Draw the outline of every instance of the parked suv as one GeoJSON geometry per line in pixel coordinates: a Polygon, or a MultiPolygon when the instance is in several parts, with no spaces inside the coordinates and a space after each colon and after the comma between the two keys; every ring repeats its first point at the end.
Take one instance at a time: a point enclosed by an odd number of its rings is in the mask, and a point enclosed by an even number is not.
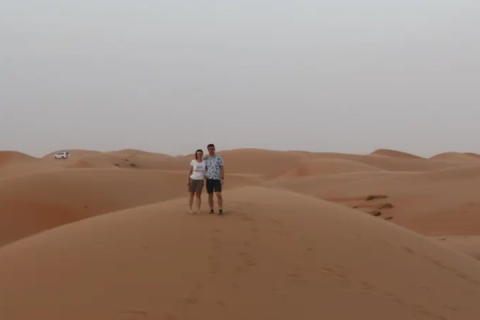
{"type": "Polygon", "coordinates": [[[70,155],[70,153],[68,152],[59,152],[54,155],[54,159],[67,159],[70,155]]]}

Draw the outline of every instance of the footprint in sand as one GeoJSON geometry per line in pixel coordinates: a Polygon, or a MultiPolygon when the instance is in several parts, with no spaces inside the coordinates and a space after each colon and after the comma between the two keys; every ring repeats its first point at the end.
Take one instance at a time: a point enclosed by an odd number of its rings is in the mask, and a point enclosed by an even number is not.
{"type": "Polygon", "coordinates": [[[129,311],[124,311],[121,316],[118,320],[141,320],[148,319],[148,314],[146,311],[138,310],[127,310],[129,311]]]}
{"type": "Polygon", "coordinates": [[[348,279],[348,277],[341,273],[337,272],[334,270],[330,268],[323,268],[322,267],[321,272],[331,275],[332,277],[342,281],[347,281],[348,279]]]}
{"type": "Polygon", "coordinates": [[[255,261],[251,260],[246,260],[245,263],[246,266],[249,267],[253,267],[257,265],[255,261]]]}

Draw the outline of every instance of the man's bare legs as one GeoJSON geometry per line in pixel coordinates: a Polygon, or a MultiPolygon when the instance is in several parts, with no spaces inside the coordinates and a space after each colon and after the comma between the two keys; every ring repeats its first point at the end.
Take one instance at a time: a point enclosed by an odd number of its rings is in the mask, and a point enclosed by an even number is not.
{"type": "Polygon", "coordinates": [[[208,202],[210,209],[211,213],[213,213],[214,207],[213,193],[209,193],[208,196],[208,202]]]}
{"type": "MultiPolygon", "coordinates": [[[[222,215],[223,215],[223,197],[221,192],[215,192],[217,200],[217,205],[219,209],[219,214],[222,215]]],[[[210,209],[210,214],[213,214],[214,212],[214,200],[213,193],[209,193],[208,196],[208,201],[210,209]]]]}
{"type": "Polygon", "coordinates": [[[223,211],[223,196],[221,192],[216,192],[217,200],[218,207],[220,211],[223,211]]]}

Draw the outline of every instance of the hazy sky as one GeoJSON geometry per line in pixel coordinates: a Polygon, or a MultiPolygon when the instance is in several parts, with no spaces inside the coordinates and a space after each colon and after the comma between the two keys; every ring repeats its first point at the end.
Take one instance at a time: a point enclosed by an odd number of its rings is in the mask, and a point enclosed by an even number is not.
{"type": "Polygon", "coordinates": [[[365,153],[378,148],[393,148],[426,156],[445,151],[480,151],[480,2],[476,0],[337,0],[333,1],[281,0],[174,0],[153,1],[99,0],[66,1],[54,0],[3,0],[0,9],[0,150],[11,149],[39,156],[62,148],[108,150],[131,148],[176,154],[188,153],[213,141],[219,150],[243,147],[365,153]]]}

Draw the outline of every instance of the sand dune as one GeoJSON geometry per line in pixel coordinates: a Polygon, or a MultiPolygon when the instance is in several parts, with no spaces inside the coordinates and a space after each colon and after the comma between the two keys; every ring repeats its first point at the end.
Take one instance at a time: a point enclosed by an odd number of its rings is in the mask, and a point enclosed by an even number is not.
{"type": "Polygon", "coordinates": [[[28,163],[32,163],[37,161],[39,160],[31,156],[20,152],[12,151],[0,151],[0,167],[13,164],[28,163]]]}
{"type": "MultiPolygon", "coordinates": [[[[279,169],[285,169],[306,157],[303,155],[298,155],[287,152],[256,149],[237,149],[233,150],[220,151],[217,153],[224,157],[227,169],[229,173],[259,175],[279,169]]],[[[190,162],[194,158],[193,154],[182,156],[173,157],[168,155],[144,152],[132,149],[128,149],[106,153],[108,154],[127,159],[136,163],[138,168],[156,169],[163,170],[188,171],[190,162]]],[[[207,154],[206,147],[203,152],[207,154]]]]}
{"type": "Polygon", "coordinates": [[[54,160],[53,157],[56,153],[63,152],[69,152],[72,157],[84,156],[90,154],[99,154],[103,152],[93,150],[77,149],[63,149],[61,150],[56,150],[58,151],[51,152],[42,157],[42,159],[47,160],[53,161],[54,160]]]}
{"type": "Polygon", "coordinates": [[[353,159],[371,166],[377,167],[386,170],[390,171],[405,172],[416,172],[433,171],[451,167],[459,165],[457,164],[441,163],[429,163],[423,159],[413,159],[397,157],[381,157],[374,155],[367,155],[365,156],[355,156],[351,157],[353,161],[353,159]]]}
{"type": "MultiPolygon", "coordinates": [[[[38,158],[12,151],[0,151],[0,307],[1,319],[282,319],[477,319],[480,313],[477,301],[480,293],[480,200],[480,155],[473,153],[445,153],[426,159],[395,150],[381,149],[369,155],[338,153],[244,149],[221,151],[226,163],[225,203],[227,217],[187,214],[187,172],[193,155],[173,156],[132,149],[114,151],[70,150],[71,158],[55,161],[51,154],[38,158]]],[[[203,195],[203,209],[207,210],[207,196],[203,195]]]]}
{"type": "MultiPolygon", "coordinates": [[[[289,152],[254,149],[239,149],[219,152],[225,157],[227,176],[237,173],[246,176],[255,176],[266,180],[263,184],[275,188],[285,188],[296,192],[326,199],[336,198],[361,197],[370,194],[387,194],[394,208],[381,211],[378,207],[384,203],[366,204],[361,201],[341,201],[344,205],[352,207],[356,206],[369,213],[376,214],[380,210],[380,216],[427,235],[470,235],[480,232],[475,213],[477,209],[476,191],[479,186],[476,181],[480,174],[476,161],[433,161],[392,156],[362,155],[335,153],[319,153],[296,151],[289,152]]],[[[131,149],[126,149],[105,153],[89,150],[70,150],[73,156],[66,160],[54,160],[50,158],[38,159],[18,153],[3,152],[3,163],[10,163],[0,167],[0,179],[25,176],[16,182],[10,178],[8,183],[0,185],[0,190],[6,190],[1,197],[0,206],[19,200],[12,194],[9,184],[21,186],[18,190],[29,190],[30,181],[29,175],[37,173],[55,177],[62,175],[61,170],[82,169],[125,169],[133,169],[130,175],[140,183],[145,182],[145,188],[158,188],[156,184],[150,184],[149,170],[164,172],[151,174],[153,181],[170,170],[174,176],[183,181],[193,155],[174,157],[131,149]],[[142,169],[148,172],[137,175],[142,169]]],[[[86,174],[81,183],[74,178],[69,189],[85,188],[90,178],[94,179],[91,183],[102,180],[102,176],[91,176],[89,172],[78,171],[77,175],[86,174]]],[[[52,201],[51,196],[44,201],[37,197],[37,202],[47,206],[58,205],[58,201],[52,201]]],[[[111,207],[107,206],[100,213],[124,208],[124,205],[111,207]]],[[[154,191],[140,189],[146,195],[137,198],[142,200],[154,191]]],[[[227,186],[237,186],[237,182],[229,180],[227,186]]],[[[25,193],[19,198],[29,200],[30,195],[25,193]]],[[[121,193],[112,193],[112,199],[120,195],[127,197],[121,193]]],[[[67,198],[77,205],[73,194],[67,198]]],[[[147,203],[143,200],[135,201],[132,205],[147,203]]],[[[102,189],[96,189],[98,194],[108,193],[102,189]]],[[[72,214],[67,214],[67,221],[71,221],[72,214]]],[[[117,179],[127,178],[120,173],[117,179]]],[[[51,194],[55,195],[57,191],[51,189],[51,194]]],[[[111,183],[107,178],[105,186],[111,183]]],[[[396,151],[386,150],[396,155],[396,151]]],[[[184,189],[178,195],[183,196],[184,189]]],[[[466,155],[473,158],[475,154],[466,155]]],[[[114,171],[109,171],[115,177],[114,171]]],[[[31,212],[33,208],[24,211],[31,212]]]]}
{"type": "MultiPolygon", "coordinates": [[[[350,198],[354,199],[371,194],[385,194],[389,196],[389,202],[395,207],[388,210],[388,214],[394,217],[392,221],[420,233],[428,235],[465,235],[480,234],[480,218],[477,213],[480,209],[480,203],[478,199],[478,191],[480,187],[480,166],[469,166],[429,172],[387,172],[368,174],[326,176],[283,181],[277,183],[283,187],[301,193],[325,199],[340,198],[350,198]]],[[[352,207],[363,203],[358,201],[348,202],[343,201],[347,205],[352,207]]]]}
{"type": "Polygon", "coordinates": [[[134,149],[121,149],[123,150],[111,151],[106,153],[109,154],[121,156],[132,156],[130,157],[139,156],[151,156],[167,158],[172,158],[172,156],[166,154],[150,152],[134,149]]]}
{"type": "MultiPolygon", "coordinates": [[[[186,197],[187,193],[186,178],[186,172],[170,172],[146,170],[84,169],[71,169],[43,172],[6,179],[0,181],[0,246],[23,237],[64,224],[97,215],[150,203],[172,199],[178,197],[186,197]]],[[[252,178],[230,175],[228,181],[225,185],[226,189],[251,185],[258,185],[262,183],[252,178]]]]}
{"type": "Polygon", "coordinates": [[[460,163],[441,162],[433,161],[429,162],[422,158],[418,159],[412,158],[392,157],[373,155],[364,155],[341,153],[316,153],[314,157],[318,159],[323,158],[348,160],[358,162],[385,170],[390,171],[415,172],[433,171],[463,165],[460,163]]]}
{"type": "Polygon", "coordinates": [[[72,151],[70,158],[57,160],[53,159],[53,154],[45,156],[42,160],[51,164],[51,168],[111,168],[115,167],[120,168],[159,170],[175,170],[188,171],[191,158],[187,157],[183,157],[175,158],[167,155],[144,152],[140,152],[136,150],[125,149],[125,150],[106,152],[100,152],[85,150],[80,150],[72,151]]]}
{"type": "Polygon", "coordinates": [[[26,154],[14,151],[0,151],[0,180],[9,177],[23,174],[39,170],[43,167],[40,159],[31,156],[26,154]]]}
{"type": "Polygon", "coordinates": [[[323,175],[343,173],[354,172],[374,172],[383,171],[382,169],[359,162],[350,160],[329,158],[315,159],[302,161],[294,165],[289,169],[271,173],[265,176],[266,180],[277,179],[287,179],[303,177],[309,177],[323,175]]]}
{"type": "MultiPolygon", "coordinates": [[[[96,168],[129,167],[129,163],[125,161],[120,157],[114,155],[102,153],[93,153],[69,159],[66,162],[65,168],[96,168]]],[[[62,159],[57,162],[61,163],[62,159]]]]}
{"type": "Polygon", "coordinates": [[[472,153],[447,152],[446,153],[442,153],[431,157],[428,159],[433,160],[440,161],[459,162],[469,162],[476,161],[480,160],[480,156],[476,154],[472,153]]]}
{"type": "Polygon", "coordinates": [[[467,153],[463,153],[469,156],[473,157],[477,159],[480,159],[480,154],[476,153],[466,152],[467,153]]]}
{"type": "Polygon", "coordinates": [[[129,153],[114,152],[110,153],[91,153],[70,158],[67,160],[56,161],[61,164],[64,163],[66,168],[111,168],[115,167],[120,168],[157,170],[170,170],[175,169],[184,171],[188,171],[188,165],[187,161],[180,161],[169,156],[158,155],[146,153],[131,154],[129,153]]]}
{"type": "Polygon", "coordinates": [[[183,200],[177,200],[96,217],[58,228],[4,247],[0,252],[0,317],[8,320],[39,319],[183,319],[303,319],[393,319],[477,319],[480,312],[480,269],[477,261],[406,230],[331,203],[283,191],[274,191],[261,188],[246,188],[228,192],[230,214],[225,217],[186,214],[183,200]]]}
{"type": "MultiPolygon", "coordinates": [[[[239,149],[220,152],[228,163],[228,171],[238,173],[263,175],[267,177],[282,175],[282,171],[285,173],[301,163],[311,160],[330,159],[336,159],[340,163],[345,163],[345,161],[350,161],[362,164],[379,169],[391,171],[419,172],[440,170],[441,169],[455,167],[461,164],[456,163],[428,161],[422,158],[413,158],[389,157],[374,155],[362,155],[342,153],[323,153],[319,152],[315,153],[309,152],[292,151],[286,152],[255,149],[239,149]]],[[[336,165],[333,160],[329,165],[340,166],[343,164],[336,165]]]]}
{"type": "MultiPolygon", "coordinates": [[[[406,159],[399,157],[381,157],[369,155],[365,156],[352,154],[332,153],[287,152],[256,149],[238,149],[218,152],[224,157],[228,173],[249,174],[260,176],[280,176],[299,166],[309,167],[309,160],[313,174],[319,170],[326,172],[346,172],[367,170],[412,171],[420,172],[437,170],[457,166],[457,163],[441,162],[430,163],[422,159],[406,159]],[[322,158],[326,162],[322,166],[322,158]],[[313,169],[315,167],[320,169],[313,169]]],[[[69,167],[107,167],[115,165],[123,168],[126,163],[127,167],[133,163],[136,168],[163,170],[174,170],[187,171],[193,155],[177,157],[173,157],[160,154],[156,154],[134,150],[100,153],[88,151],[73,153],[70,159],[61,161],[49,160],[61,166],[67,162],[69,167]]],[[[307,169],[305,175],[309,174],[307,169]]]]}
{"type": "Polygon", "coordinates": [[[228,171],[232,173],[253,174],[262,175],[289,168],[293,165],[304,159],[305,155],[281,151],[276,151],[256,149],[237,149],[235,150],[228,150],[219,152],[217,153],[222,155],[226,164],[226,169],[228,164],[228,171]]]}
{"type": "MultiPolygon", "coordinates": [[[[10,155],[6,154],[2,157],[4,165],[0,164],[0,179],[2,178],[41,172],[56,171],[60,169],[97,168],[122,168],[161,169],[170,169],[170,165],[163,165],[163,159],[165,158],[160,155],[156,156],[144,155],[135,157],[124,154],[106,153],[88,150],[70,150],[71,154],[70,158],[66,159],[53,159],[53,153],[39,159],[27,155],[19,154],[10,155]]],[[[188,164],[182,166],[182,170],[188,170],[188,164]]],[[[176,167],[180,168],[178,163],[176,167]]]]}
{"type": "Polygon", "coordinates": [[[371,153],[371,155],[372,155],[382,156],[400,158],[409,159],[424,159],[422,157],[408,153],[400,151],[388,149],[378,149],[371,153]]]}
{"type": "Polygon", "coordinates": [[[12,151],[0,151],[0,179],[20,173],[24,171],[30,171],[36,168],[40,165],[40,160],[29,155],[23,153],[12,151]]]}

